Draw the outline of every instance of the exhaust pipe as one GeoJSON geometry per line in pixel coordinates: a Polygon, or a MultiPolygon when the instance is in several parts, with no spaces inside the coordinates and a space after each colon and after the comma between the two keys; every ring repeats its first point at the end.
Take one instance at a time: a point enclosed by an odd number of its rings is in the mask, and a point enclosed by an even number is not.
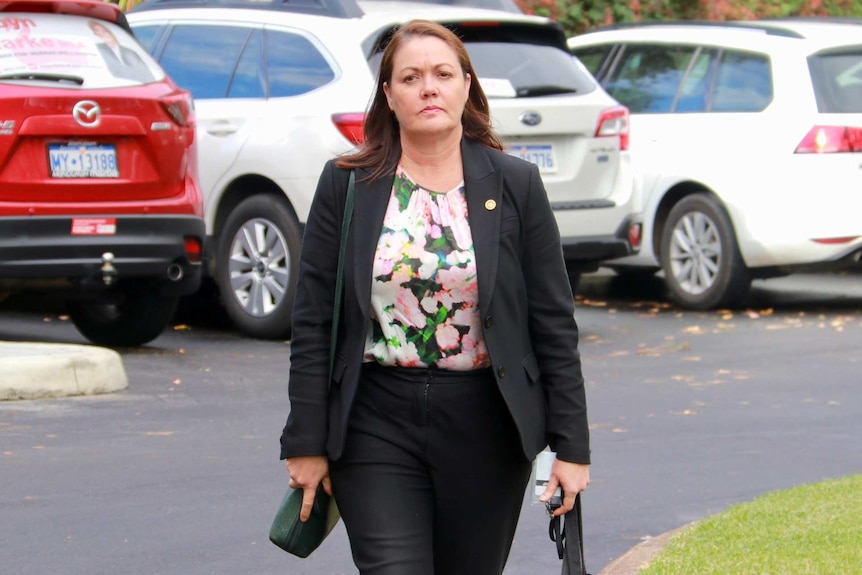
{"type": "Polygon", "coordinates": [[[184,274],[183,268],[178,264],[174,263],[167,267],[167,277],[172,281],[178,281],[183,278],[184,274]]]}

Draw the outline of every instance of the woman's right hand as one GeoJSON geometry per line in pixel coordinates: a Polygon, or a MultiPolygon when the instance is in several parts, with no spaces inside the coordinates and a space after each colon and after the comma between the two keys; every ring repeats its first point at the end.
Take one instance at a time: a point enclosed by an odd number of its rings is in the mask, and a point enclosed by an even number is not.
{"type": "Polygon", "coordinates": [[[329,476],[328,460],[326,456],[301,456],[286,459],[286,467],[290,476],[289,487],[296,489],[303,489],[303,499],[300,514],[300,519],[303,523],[309,518],[318,486],[322,482],[324,490],[328,495],[333,496],[329,476]]]}

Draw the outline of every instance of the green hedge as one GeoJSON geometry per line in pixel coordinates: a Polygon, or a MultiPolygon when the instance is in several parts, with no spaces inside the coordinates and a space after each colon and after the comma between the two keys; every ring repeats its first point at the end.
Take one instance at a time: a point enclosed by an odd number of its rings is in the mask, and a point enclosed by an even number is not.
{"type": "Polygon", "coordinates": [[[719,21],[726,20],[794,16],[843,16],[862,17],[862,4],[855,0],[635,0],[629,2],[601,0],[515,0],[525,12],[546,16],[560,22],[569,37],[598,26],[620,22],[659,20],[681,20],[685,19],[719,21]]]}

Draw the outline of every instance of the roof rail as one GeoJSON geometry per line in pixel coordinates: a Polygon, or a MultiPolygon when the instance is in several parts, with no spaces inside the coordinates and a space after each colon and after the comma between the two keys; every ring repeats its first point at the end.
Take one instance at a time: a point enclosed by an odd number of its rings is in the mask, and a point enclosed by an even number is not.
{"type": "Polygon", "coordinates": [[[769,23],[773,22],[778,23],[820,23],[841,24],[862,25],[862,18],[858,17],[828,16],[785,16],[783,17],[768,17],[758,20],[761,22],[769,23]]]}
{"type": "MultiPolygon", "coordinates": [[[[514,0],[406,0],[408,2],[414,2],[424,4],[431,4],[449,6],[463,6],[505,11],[514,13],[523,14],[522,10],[514,0]]],[[[404,0],[372,0],[376,2],[400,2],[404,0]]]]}
{"type": "Polygon", "coordinates": [[[363,13],[355,0],[147,0],[134,8],[130,12],[175,8],[237,8],[270,10],[345,18],[361,17],[363,13]]]}
{"type": "Polygon", "coordinates": [[[722,28],[731,28],[751,30],[756,30],[769,35],[797,38],[805,38],[795,31],[780,27],[780,23],[758,20],[736,21],[681,20],[651,20],[649,21],[627,22],[615,23],[594,28],[586,32],[638,28],[666,26],[674,27],[695,26],[722,28]]]}

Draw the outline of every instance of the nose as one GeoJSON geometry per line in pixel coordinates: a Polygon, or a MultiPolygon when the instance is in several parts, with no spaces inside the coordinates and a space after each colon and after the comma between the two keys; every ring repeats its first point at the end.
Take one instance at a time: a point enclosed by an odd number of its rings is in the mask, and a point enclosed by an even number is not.
{"type": "Polygon", "coordinates": [[[437,94],[437,85],[436,80],[433,75],[426,75],[423,80],[422,90],[423,96],[431,96],[437,94]]]}

